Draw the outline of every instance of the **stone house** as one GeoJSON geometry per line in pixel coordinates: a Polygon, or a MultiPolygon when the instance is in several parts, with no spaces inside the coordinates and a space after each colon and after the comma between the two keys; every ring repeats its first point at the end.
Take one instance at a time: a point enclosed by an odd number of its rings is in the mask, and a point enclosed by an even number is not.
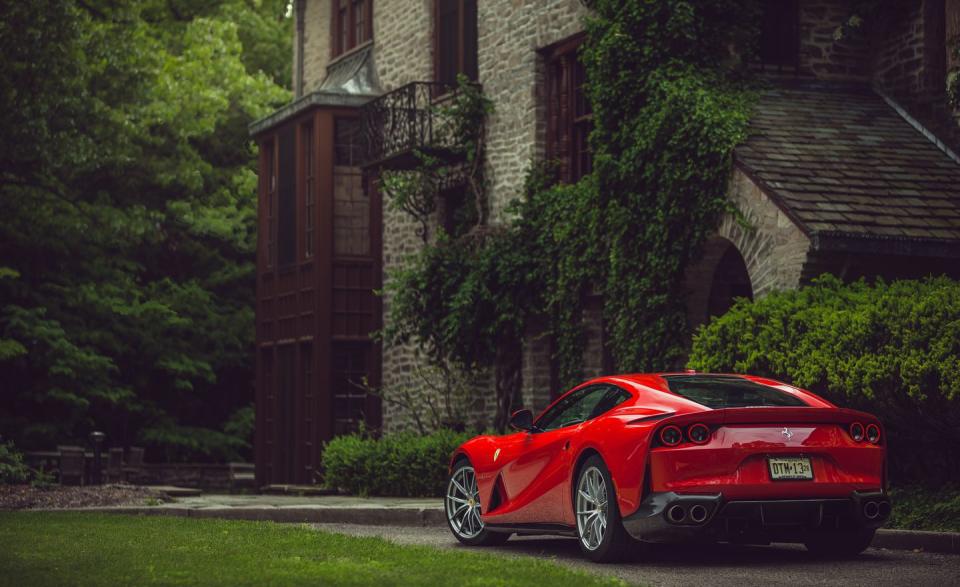
{"type": "MultiPolygon", "coordinates": [[[[496,107],[485,126],[490,224],[503,222],[507,203],[520,196],[526,171],[535,160],[559,160],[563,181],[574,181],[590,171],[590,110],[580,88],[585,73],[576,58],[589,1],[557,0],[295,0],[294,102],[250,126],[260,150],[257,324],[257,475],[260,483],[311,482],[316,477],[321,442],[360,423],[395,430],[410,421],[408,412],[367,392],[368,387],[391,389],[423,387],[420,359],[412,346],[383,347],[370,336],[388,314],[390,300],[373,294],[409,254],[423,245],[416,220],[385,204],[377,188],[377,170],[409,167],[412,148],[430,146],[429,108],[461,73],[478,82],[496,107]]],[[[736,296],[758,297],[774,290],[797,287],[822,272],[856,276],[912,277],[933,273],[960,274],[960,127],[945,98],[945,75],[953,63],[947,41],[960,33],[960,0],[908,0],[857,33],[837,41],[834,33],[852,14],[850,0],[773,0],[765,1],[759,62],[751,64],[771,80],[757,106],[749,140],[737,149],[729,195],[751,228],[726,216],[699,261],[688,270],[688,320],[694,325],[726,310],[736,296]]],[[[523,361],[524,404],[539,410],[556,396],[549,341],[533,329],[525,342],[523,361]]],[[[604,371],[600,300],[590,302],[585,316],[588,338],[583,361],[588,375],[604,371]]],[[[456,184],[443,192],[434,222],[442,224],[458,204],[456,184]]],[[[468,416],[482,422],[493,409],[479,401],[468,416]]]]}

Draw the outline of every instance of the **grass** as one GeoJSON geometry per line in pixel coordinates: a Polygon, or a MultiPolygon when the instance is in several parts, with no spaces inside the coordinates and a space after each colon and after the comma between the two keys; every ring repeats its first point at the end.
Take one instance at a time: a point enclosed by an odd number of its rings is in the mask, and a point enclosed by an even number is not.
{"type": "Polygon", "coordinates": [[[0,585],[36,586],[51,585],[422,585],[522,585],[610,585],[612,581],[565,568],[549,561],[499,556],[474,552],[399,545],[377,538],[360,538],[316,531],[301,525],[152,516],[135,516],[83,513],[33,512],[0,512],[0,585]]]}
{"type": "Polygon", "coordinates": [[[960,532],[960,488],[954,485],[947,485],[934,489],[915,485],[893,488],[891,492],[893,507],[891,518],[885,527],[890,528],[960,532]]]}

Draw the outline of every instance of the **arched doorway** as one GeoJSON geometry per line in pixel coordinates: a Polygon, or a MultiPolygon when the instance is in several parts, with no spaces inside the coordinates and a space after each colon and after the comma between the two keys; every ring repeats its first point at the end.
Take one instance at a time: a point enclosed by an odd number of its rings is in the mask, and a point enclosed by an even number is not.
{"type": "Polygon", "coordinates": [[[738,249],[731,243],[723,254],[715,269],[707,303],[707,319],[726,313],[732,306],[736,298],[744,297],[753,300],[753,290],[744,260],[738,249]]]}
{"type": "Polygon", "coordinates": [[[688,324],[692,331],[713,317],[724,313],[730,309],[736,298],[745,297],[752,300],[754,293],[752,283],[743,256],[733,242],[716,234],[705,243],[701,258],[687,269],[685,276],[687,296],[687,312],[688,324]]]}

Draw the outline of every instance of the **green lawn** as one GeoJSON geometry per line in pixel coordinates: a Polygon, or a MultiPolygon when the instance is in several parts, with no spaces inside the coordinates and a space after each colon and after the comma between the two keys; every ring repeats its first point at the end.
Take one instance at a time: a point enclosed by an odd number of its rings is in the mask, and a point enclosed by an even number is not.
{"type": "Polygon", "coordinates": [[[311,530],[303,526],[258,522],[189,519],[161,516],[139,516],[38,512],[0,512],[0,585],[198,585],[533,585],[610,585],[610,581],[565,568],[548,561],[498,556],[470,551],[445,550],[397,545],[378,538],[357,538],[311,530]]]}

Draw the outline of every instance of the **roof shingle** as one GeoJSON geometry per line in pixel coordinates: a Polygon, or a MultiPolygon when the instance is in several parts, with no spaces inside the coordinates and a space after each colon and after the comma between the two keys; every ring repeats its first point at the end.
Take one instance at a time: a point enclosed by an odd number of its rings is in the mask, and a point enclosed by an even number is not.
{"type": "Polygon", "coordinates": [[[751,122],[749,139],[736,149],[736,160],[807,233],[830,232],[840,236],[960,241],[960,165],[924,137],[873,91],[865,88],[817,86],[776,87],[762,93],[751,122]]]}

